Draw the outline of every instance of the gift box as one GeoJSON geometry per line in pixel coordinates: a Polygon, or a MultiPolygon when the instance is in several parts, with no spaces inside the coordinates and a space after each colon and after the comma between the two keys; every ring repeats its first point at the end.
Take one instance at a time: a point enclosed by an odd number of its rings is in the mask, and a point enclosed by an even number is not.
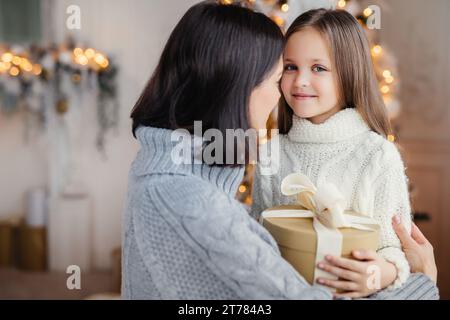
{"type": "MultiPolygon", "coordinates": [[[[286,260],[311,284],[313,284],[315,269],[316,271],[316,259],[317,235],[313,225],[313,218],[276,218],[272,217],[263,219],[263,225],[271,234],[276,241],[280,250],[282,257],[286,260]]],[[[377,251],[379,232],[377,227],[372,230],[360,230],[352,228],[341,228],[337,229],[342,233],[342,246],[341,257],[351,258],[351,251],[358,249],[365,249],[377,251]]],[[[265,211],[278,210],[304,210],[303,206],[289,205],[272,207],[265,211]]]]}
{"type": "Polygon", "coordinates": [[[327,254],[351,258],[351,252],[358,249],[377,250],[379,238],[379,226],[374,220],[359,213],[345,210],[345,202],[343,196],[334,185],[324,182],[317,188],[304,174],[296,173],[288,176],[282,181],[281,190],[285,196],[296,196],[296,205],[285,205],[269,208],[262,213],[260,222],[271,234],[278,244],[282,257],[290,263],[310,284],[315,284],[315,280],[319,277],[338,279],[323,270],[317,268],[318,262],[323,261],[327,254]]]}

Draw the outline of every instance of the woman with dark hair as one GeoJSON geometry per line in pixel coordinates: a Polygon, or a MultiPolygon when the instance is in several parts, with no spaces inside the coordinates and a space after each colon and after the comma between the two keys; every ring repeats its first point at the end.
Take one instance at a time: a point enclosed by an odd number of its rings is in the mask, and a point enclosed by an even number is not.
{"type": "MultiPolygon", "coordinates": [[[[264,15],[239,6],[223,5],[208,1],[196,5],[188,10],[173,31],[163,51],[158,66],[132,111],[133,133],[142,145],[130,170],[127,203],[125,208],[123,234],[123,262],[122,295],[128,299],[332,299],[332,294],[325,289],[309,285],[280,255],[277,245],[268,232],[250,216],[234,196],[243,177],[244,167],[238,160],[249,161],[248,149],[233,146],[215,150],[213,163],[204,163],[205,151],[229,130],[264,129],[270,113],[280,98],[279,84],[282,68],[283,35],[277,25],[264,15]],[[177,132],[188,138],[188,151],[181,163],[176,160],[177,132]],[[206,141],[201,138],[209,130],[215,130],[215,140],[206,141]],[[200,133],[196,134],[196,121],[201,123],[200,133]],[[193,149],[200,140],[200,153],[193,149]]],[[[377,298],[407,298],[414,292],[397,290],[389,293],[380,293],[377,298]]],[[[419,285],[427,285],[428,278],[420,275],[409,280],[419,285]]]]}

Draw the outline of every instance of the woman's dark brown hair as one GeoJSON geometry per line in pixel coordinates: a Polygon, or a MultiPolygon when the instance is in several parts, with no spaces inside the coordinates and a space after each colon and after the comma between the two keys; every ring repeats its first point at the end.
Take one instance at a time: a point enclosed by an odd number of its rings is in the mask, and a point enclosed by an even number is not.
{"type": "Polygon", "coordinates": [[[173,30],[161,55],[158,65],[131,112],[133,134],[136,138],[136,131],[139,126],[148,126],[175,130],[181,128],[193,133],[194,121],[202,121],[202,133],[209,129],[219,129],[225,138],[227,129],[249,129],[248,108],[251,93],[270,73],[281,57],[284,47],[284,36],[278,25],[265,15],[237,5],[223,5],[216,1],[205,1],[191,7],[185,14],[173,30]]]}
{"type": "MultiPolygon", "coordinates": [[[[334,67],[338,87],[339,97],[338,101],[343,108],[356,108],[372,130],[385,137],[390,134],[391,130],[386,108],[379,90],[377,80],[375,75],[368,42],[364,30],[355,18],[349,12],[342,10],[316,9],[306,12],[298,17],[289,28],[286,33],[286,43],[292,34],[309,27],[319,32],[328,41],[331,60],[334,67]]],[[[293,112],[282,95],[278,111],[278,124],[280,133],[287,134],[292,126],[293,112]]]]}

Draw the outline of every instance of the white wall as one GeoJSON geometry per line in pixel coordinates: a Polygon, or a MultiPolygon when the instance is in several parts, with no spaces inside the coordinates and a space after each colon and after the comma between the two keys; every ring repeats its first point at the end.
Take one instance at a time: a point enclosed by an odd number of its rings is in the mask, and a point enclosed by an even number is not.
{"type": "MultiPolygon", "coordinates": [[[[95,147],[95,136],[97,129],[95,114],[95,105],[83,105],[82,136],[82,145],[77,149],[80,153],[75,156],[83,162],[79,174],[90,192],[94,202],[94,235],[93,242],[94,268],[110,268],[110,251],[121,244],[121,232],[122,211],[127,185],[127,178],[129,167],[138,149],[138,145],[131,134],[130,111],[157,62],[163,46],[176,23],[195,0],[74,0],[52,0],[53,34],[57,42],[63,41],[68,32],[65,25],[67,6],[75,4],[81,8],[81,29],[71,33],[78,39],[101,51],[114,56],[120,69],[118,80],[120,111],[121,119],[117,136],[109,134],[107,140],[106,151],[108,159],[104,160],[95,147]]],[[[23,193],[30,187],[48,184],[48,169],[45,142],[40,146],[34,143],[26,145],[23,141],[24,123],[24,115],[19,113],[11,117],[0,116],[0,217],[24,210],[23,193]]]]}

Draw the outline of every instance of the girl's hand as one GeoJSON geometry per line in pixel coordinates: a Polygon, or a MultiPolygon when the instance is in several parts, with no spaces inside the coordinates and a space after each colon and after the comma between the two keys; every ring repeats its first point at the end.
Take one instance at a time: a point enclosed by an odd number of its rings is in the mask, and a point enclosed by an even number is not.
{"type": "Polygon", "coordinates": [[[318,283],[337,289],[344,292],[338,293],[334,293],[335,297],[341,297],[358,298],[370,295],[386,287],[395,281],[397,274],[397,269],[392,263],[388,262],[374,251],[368,250],[358,250],[351,253],[356,260],[326,255],[326,261],[318,263],[318,267],[338,277],[338,280],[331,280],[324,278],[318,278],[318,283]],[[375,272],[379,273],[379,284],[374,284],[372,280],[376,278],[375,272]]]}

